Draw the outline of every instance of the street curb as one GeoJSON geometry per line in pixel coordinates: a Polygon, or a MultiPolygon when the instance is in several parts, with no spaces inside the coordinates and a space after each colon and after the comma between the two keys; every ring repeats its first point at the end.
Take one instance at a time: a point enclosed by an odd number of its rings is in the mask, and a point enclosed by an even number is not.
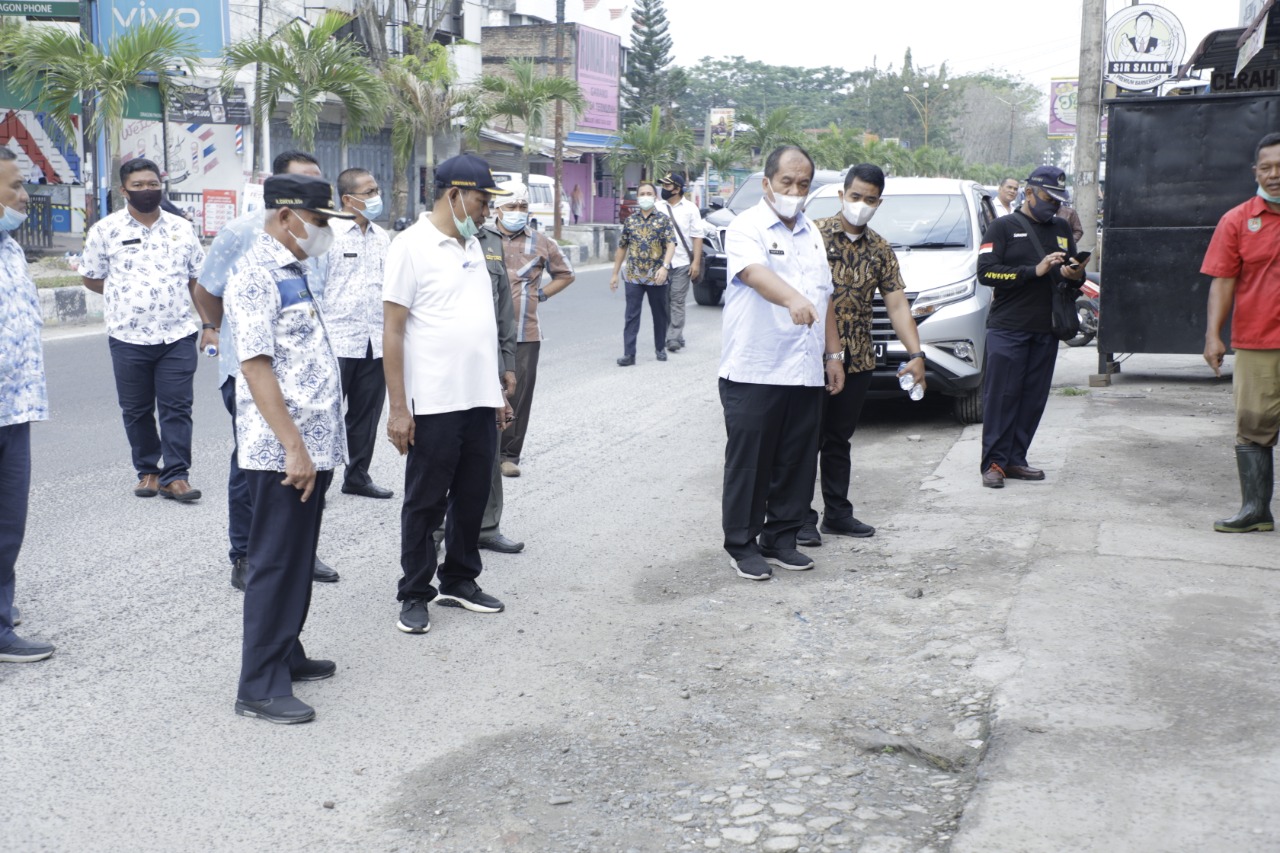
{"type": "Polygon", "coordinates": [[[38,289],[37,293],[42,319],[46,327],[55,327],[101,323],[103,319],[103,299],[101,295],[92,292],[81,286],[68,286],[55,288],[38,289]]]}

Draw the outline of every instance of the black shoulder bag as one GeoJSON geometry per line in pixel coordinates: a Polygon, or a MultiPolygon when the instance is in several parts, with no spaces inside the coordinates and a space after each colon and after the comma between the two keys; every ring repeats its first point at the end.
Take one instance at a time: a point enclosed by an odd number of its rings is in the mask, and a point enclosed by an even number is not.
{"type": "MultiPolygon", "coordinates": [[[[1080,324],[1076,301],[1080,293],[1079,287],[1060,280],[1051,282],[1052,290],[1052,300],[1051,329],[1056,338],[1063,341],[1071,340],[1079,334],[1080,324]]],[[[1018,210],[1013,215],[1024,225],[1027,234],[1041,259],[1047,255],[1028,219],[1018,210]]]]}
{"type": "MultiPolygon", "coordinates": [[[[667,207],[670,212],[669,217],[676,232],[682,244],[692,263],[694,255],[693,251],[688,241],[685,237],[679,225],[675,215],[674,207],[668,203],[667,207]]],[[[698,277],[690,281],[695,284],[700,283],[705,276],[705,263],[700,267],[698,277]]]]}

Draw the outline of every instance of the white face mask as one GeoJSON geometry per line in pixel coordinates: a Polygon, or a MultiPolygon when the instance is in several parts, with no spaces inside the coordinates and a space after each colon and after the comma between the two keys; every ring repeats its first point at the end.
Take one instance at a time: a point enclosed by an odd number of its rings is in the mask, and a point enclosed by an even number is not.
{"type": "Polygon", "coordinates": [[[794,219],[800,212],[805,200],[802,196],[781,195],[775,191],[770,181],[768,188],[773,197],[768,201],[778,215],[783,219],[794,219]]]}
{"type": "Polygon", "coordinates": [[[305,236],[301,238],[294,236],[298,246],[307,257],[315,258],[326,254],[331,247],[334,240],[334,235],[330,226],[320,227],[298,217],[304,226],[305,236]]]}
{"type": "Polygon", "coordinates": [[[862,201],[852,202],[844,201],[843,206],[843,216],[850,225],[856,227],[864,227],[873,217],[877,209],[862,201]]]}

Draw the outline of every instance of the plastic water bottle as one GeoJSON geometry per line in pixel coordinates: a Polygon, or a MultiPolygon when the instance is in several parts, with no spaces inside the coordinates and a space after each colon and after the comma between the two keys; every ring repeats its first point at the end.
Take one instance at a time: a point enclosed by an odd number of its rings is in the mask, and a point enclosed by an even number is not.
{"type": "Polygon", "coordinates": [[[217,346],[213,344],[209,344],[203,348],[203,351],[206,356],[211,358],[217,356],[219,352],[217,346]]]}
{"type": "Polygon", "coordinates": [[[905,362],[899,364],[899,373],[898,377],[900,388],[904,391],[908,392],[909,398],[913,401],[920,401],[924,395],[924,388],[915,382],[914,378],[910,372],[902,373],[906,366],[905,362]]]}

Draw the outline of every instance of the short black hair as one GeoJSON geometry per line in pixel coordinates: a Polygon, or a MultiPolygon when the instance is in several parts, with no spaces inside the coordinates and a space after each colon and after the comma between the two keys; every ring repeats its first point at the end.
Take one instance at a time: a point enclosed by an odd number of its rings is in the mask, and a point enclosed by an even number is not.
{"type": "Polygon", "coordinates": [[[1276,145],[1280,145],[1280,132],[1275,132],[1264,135],[1256,146],[1254,160],[1255,164],[1261,151],[1265,148],[1271,147],[1276,145]]]}
{"type": "Polygon", "coordinates": [[[1000,179],[999,183],[996,185],[1002,187],[1007,181],[1013,180],[1017,185],[1021,186],[1021,179],[1017,177],[1012,175],[1008,175],[1000,179]]]}
{"type": "Polygon", "coordinates": [[[653,190],[655,195],[657,195],[657,187],[655,183],[651,181],[647,180],[641,180],[637,186],[637,195],[639,190],[646,186],[653,190]]]}
{"type": "Polygon", "coordinates": [[[772,178],[777,172],[780,167],[780,161],[787,153],[797,152],[808,160],[811,172],[810,179],[814,176],[816,169],[813,158],[806,150],[796,145],[787,144],[774,149],[767,157],[764,168],[765,178],[772,178]]]}
{"type": "Polygon", "coordinates": [[[0,162],[7,161],[16,160],[17,158],[16,154],[6,146],[0,145],[0,162]]]}
{"type": "Polygon", "coordinates": [[[281,175],[286,173],[290,164],[294,162],[305,162],[315,165],[319,168],[319,163],[315,156],[309,153],[298,150],[289,150],[279,154],[274,158],[272,166],[272,173],[275,175],[281,175]]]}
{"type": "Polygon", "coordinates": [[[153,171],[159,179],[162,175],[160,167],[154,162],[145,158],[135,158],[122,164],[119,169],[120,183],[124,184],[128,175],[143,171],[153,171]]]}
{"type": "Polygon", "coordinates": [[[337,179],[337,190],[339,197],[339,202],[342,197],[353,193],[357,181],[364,176],[372,176],[372,174],[368,169],[361,167],[353,167],[345,170],[340,173],[337,179]]]}
{"type": "Polygon", "coordinates": [[[876,187],[879,192],[883,192],[885,184],[885,176],[881,168],[873,164],[863,163],[851,167],[846,174],[844,185],[845,190],[849,189],[854,180],[860,180],[876,187]]]}

